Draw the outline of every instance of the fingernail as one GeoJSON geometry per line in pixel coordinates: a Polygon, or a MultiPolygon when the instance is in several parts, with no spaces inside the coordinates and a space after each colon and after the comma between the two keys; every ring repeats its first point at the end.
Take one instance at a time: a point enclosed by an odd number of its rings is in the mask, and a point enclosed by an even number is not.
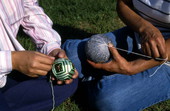
{"type": "Polygon", "coordinates": [[[59,54],[58,56],[61,58],[64,58],[64,54],[60,53],[59,54]]]}
{"type": "Polygon", "coordinates": [[[110,43],[109,42],[108,47],[113,47],[113,45],[114,44],[110,43]]]}

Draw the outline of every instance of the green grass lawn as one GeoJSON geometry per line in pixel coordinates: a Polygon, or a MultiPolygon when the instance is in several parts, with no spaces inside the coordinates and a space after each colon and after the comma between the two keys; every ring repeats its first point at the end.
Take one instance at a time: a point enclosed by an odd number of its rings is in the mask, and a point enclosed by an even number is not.
{"type": "MultiPolygon", "coordinates": [[[[76,38],[74,39],[81,38],[89,37],[93,34],[100,33],[105,33],[111,31],[112,31],[121,27],[125,25],[122,23],[117,15],[115,8],[116,0],[39,0],[40,4],[49,17],[51,18],[54,23],[54,29],[58,31],[62,38],[62,42],[63,42],[67,39],[72,38],[76,38]]],[[[55,111],[83,111],[83,109],[76,104],[75,101],[69,98],[69,99],[65,101],[65,102],[55,109],[55,111]]],[[[148,108],[143,111],[170,111],[170,101],[166,101],[148,108]]],[[[30,40],[22,33],[24,32],[20,32],[19,37],[20,42],[22,42],[22,44],[26,49],[30,50],[34,50],[34,47],[30,40]]]]}

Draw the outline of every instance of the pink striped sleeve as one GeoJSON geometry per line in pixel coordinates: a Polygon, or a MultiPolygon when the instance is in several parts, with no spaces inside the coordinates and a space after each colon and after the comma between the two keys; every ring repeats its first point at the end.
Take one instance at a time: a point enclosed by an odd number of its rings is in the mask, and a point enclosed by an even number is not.
{"type": "Polygon", "coordinates": [[[22,23],[21,23],[24,28],[24,30],[27,34],[31,36],[35,44],[36,44],[37,50],[43,53],[47,54],[52,50],[56,48],[60,48],[61,43],[61,39],[59,34],[53,29],[52,28],[52,24],[53,24],[49,17],[45,14],[42,8],[38,6],[38,4],[37,0],[24,0],[24,7],[25,15],[23,20],[22,23]]]}

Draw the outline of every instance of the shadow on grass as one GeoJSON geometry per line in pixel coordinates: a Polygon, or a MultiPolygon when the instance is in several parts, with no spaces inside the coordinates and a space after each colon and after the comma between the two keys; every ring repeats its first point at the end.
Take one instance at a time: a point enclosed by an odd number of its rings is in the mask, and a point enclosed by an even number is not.
{"type": "MultiPolygon", "coordinates": [[[[61,37],[62,43],[63,43],[68,39],[80,39],[87,38],[95,34],[96,33],[89,33],[83,30],[76,28],[75,28],[68,26],[63,26],[58,24],[54,24],[53,27],[53,29],[57,31],[61,37]]],[[[35,46],[34,45],[31,41],[31,38],[23,32],[22,27],[20,27],[18,34],[18,36],[17,34],[19,40],[26,50],[30,50],[35,50],[35,46]],[[31,47],[31,49],[30,48],[28,49],[28,47],[31,47]]]]}
{"type": "MultiPolygon", "coordinates": [[[[63,43],[66,39],[81,39],[89,37],[93,35],[95,33],[89,33],[83,30],[76,28],[75,28],[68,26],[63,26],[59,24],[54,24],[53,27],[54,31],[55,29],[60,35],[63,43]]],[[[26,38],[29,36],[27,35],[23,32],[22,27],[21,26],[20,28],[17,36],[20,36],[26,38]]]]}
{"type": "Polygon", "coordinates": [[[95,110],[90,108],[89,106],[87,92],[87,88],[82,86],[82,83],[80,86],[80,83],[76,92],[71,98],[71,100],[75,102],[75,103],[78,107],[80,111],[95,111],[95,110]]]}
{"type": "Polygon", "coordinates": [[[89,37],[93,35],[93,33],[89,33],[83,30],[76,28],[75,28],[68,26],[63,26],[58,24],[54,24],[53,27],[60,35],[62,39],[62,43],[67,39],[81,39],[89,37]]]}

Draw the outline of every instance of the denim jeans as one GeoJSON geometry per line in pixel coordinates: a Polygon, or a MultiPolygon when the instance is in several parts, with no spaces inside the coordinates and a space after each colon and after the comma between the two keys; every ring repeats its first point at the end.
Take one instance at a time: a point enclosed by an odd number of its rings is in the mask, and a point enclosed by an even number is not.
{"type": "MultiPolygon", "coordinates": [[[[17,71],[12,71],[8,76],[6,85],[2,88],[0,88],[0,111],[48,111],[52,109],[53,105],[52,94],[51,90],[51,85],[47,76],[43,76],[36,78],[29,77],[24,75],[17,71]]],[[[55,85],[53,86],[55,99],[55,106],[58,106],[75,92],[77,88],[78,81],[76,78],[71,84],[65,85],[55,85]]]]}
{"type": "MultiPolygon", "coordinates": [[[[69,58],[73,63],[77,69],[79,73],[79,77],[81,82],[82,82],[83,86],[86,91],[84,91],[88,98],[89,107],[94,110],[103,111],[138,111],[150,106],[159,102],[164,101],[170,98],[170,66],[166,65],[167,64],[162,65],[155,75],[149,76],[160,66],[157,66],[139,73],[131,76],[116,73],[112,73],[101,70],[93,69],[86,61],[86,56],[84,51],[84,47],[86,42],[88,38],[82,40],[78,39],[72,39],[68,40],[64,43],[62,47],[66,52],[66,53],[69,58]]],[[[129,28],[125,27],[125,28],[120,29],[113,32],[105,33],[106,36],[108,36],[116,47],[125,49],[126,50],[140,53],[141,51],[137,48],[136,41],[134,38],[134,33],[129,28]]],[[[132,59],[136,57],[128,53],[121,52],[119,53],[127,59],[132,59]]]]}

